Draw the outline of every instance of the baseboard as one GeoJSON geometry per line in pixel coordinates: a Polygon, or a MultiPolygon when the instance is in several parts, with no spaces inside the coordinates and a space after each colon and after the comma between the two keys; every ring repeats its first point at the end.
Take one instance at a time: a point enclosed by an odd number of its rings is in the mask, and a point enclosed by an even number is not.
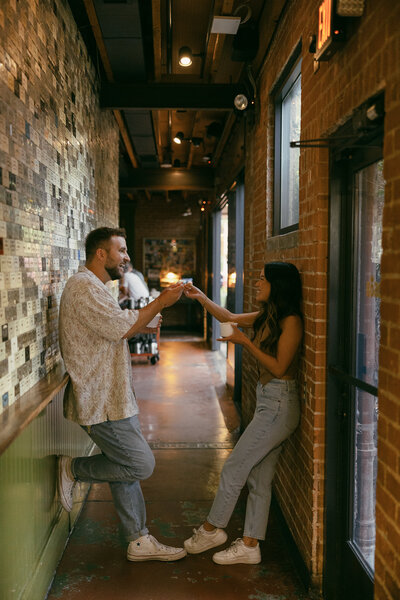
{"type": "Polygon", "coordinates": [[[274,494],[272,494],[271,507],[277,517],[279,525],[285,541],[289,554],[297,573],[303,584],[306,591],[309,590],[311,583],[311,579],[309,571],[297,546],[297,545],[289,528],[283,513],[277,500],[274,494]]]}

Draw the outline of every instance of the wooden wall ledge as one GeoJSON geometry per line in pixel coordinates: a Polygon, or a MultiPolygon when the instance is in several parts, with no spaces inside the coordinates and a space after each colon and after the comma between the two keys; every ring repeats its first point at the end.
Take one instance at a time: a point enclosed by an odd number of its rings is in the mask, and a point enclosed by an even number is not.
{"type": "Polygon", "coordinates": [[[0,414],[0,456],[14,440],[37,416],[51,401],[60,390],[65,386],[68,381],[69,376],[65,371],[64,365],[60,363],[44,378],[37,383],[17,400],[0,414]]]}

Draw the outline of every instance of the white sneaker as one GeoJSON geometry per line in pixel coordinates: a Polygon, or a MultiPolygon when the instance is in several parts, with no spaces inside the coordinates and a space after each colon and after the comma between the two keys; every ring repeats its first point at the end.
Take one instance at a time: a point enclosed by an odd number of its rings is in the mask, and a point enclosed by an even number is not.
{"type": "Polygon", "coordinates": [[[58,456],[58,474],[57,483],[59,498],[63,507],[67,512],[71,512],[73,505],[73,489],[76,481],[70,477],[71,469],[71,464],[72,458],[68,456],[58,456]]]}
{"type": "Polygon", "coordinates": [[[149,560],[170,561],[178,560],[186,556],[186,550],[164,545],[159,542],[152,535],[148,534],[128,543],[127,559],[131,561],[145,561],[149,560]]]}
{"type": "Polygon", "coordinates": [[[259,545],[252,547],[246,546],[241,538],[239,538],[233,542],[230,547],[222,551],[215,553],[212,558],[215,563],[224,565],[229,564],[243,563],[250,564],[257,564],[261,562],[261,555],[259,545]]]}
{"type": "Polygon", "coordinates": [[[193,536],[185,541],[184,546],[188,553],[195,554],[203,552],[209,549],[225,543],[227,536],[226,532],[219,528],[217,528],[211,532],[207,532],[202,525],[197,529],[193,529],[193,536]]]}

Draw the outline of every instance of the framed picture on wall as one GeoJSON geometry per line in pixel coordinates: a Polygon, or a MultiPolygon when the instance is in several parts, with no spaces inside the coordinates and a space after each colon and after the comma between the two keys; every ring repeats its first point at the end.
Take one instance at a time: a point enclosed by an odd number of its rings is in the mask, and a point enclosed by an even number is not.
{"type": "Polygon", "coordinates": [[[180,280],[193,278],[195,272],[196,248],[194,238],[166,238],[162,239],[150,238],[143,239],[143,271],[144,275],[147,279],[149,286],[161,287],[165,287],[180,280]]]}

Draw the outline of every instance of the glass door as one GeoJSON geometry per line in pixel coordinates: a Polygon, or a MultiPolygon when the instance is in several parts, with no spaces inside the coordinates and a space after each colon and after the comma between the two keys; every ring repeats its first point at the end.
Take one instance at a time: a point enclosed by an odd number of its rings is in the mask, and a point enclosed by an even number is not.
{"type": "Polygon", "coordinates": [[[337,163],[331,203],[330,292],[330,314],[328,352],[327,460],[326,506],[327,510],[327,541],[325,591],[328,599],[368,600],[373,598],[375,531],[375,499],[377,460],[378,378],[380,329],[380,265],[382,250],[382,217],[384,198],[383,162],[379,157],[381,150],[378,144],[353,153],[350,161],[337,163]]]}
{"type": "Polygon", "coordinates": [[[352,391],[354,398],[352,464],[352,487],[351,542],[372,579],[374,570],[375,530],[375,498],[377,467],[377,434],[378,400],[377,396],[380,334],[380,265],[382,250],[382,218],[384,198],[383,161],[378,161],[358,171],[355,175],[355,232],[354,261],[355,265],[353,286],[355,291],[353,305],[354,322],[353,333],[353,375],[355,379],[352,391]]]}

